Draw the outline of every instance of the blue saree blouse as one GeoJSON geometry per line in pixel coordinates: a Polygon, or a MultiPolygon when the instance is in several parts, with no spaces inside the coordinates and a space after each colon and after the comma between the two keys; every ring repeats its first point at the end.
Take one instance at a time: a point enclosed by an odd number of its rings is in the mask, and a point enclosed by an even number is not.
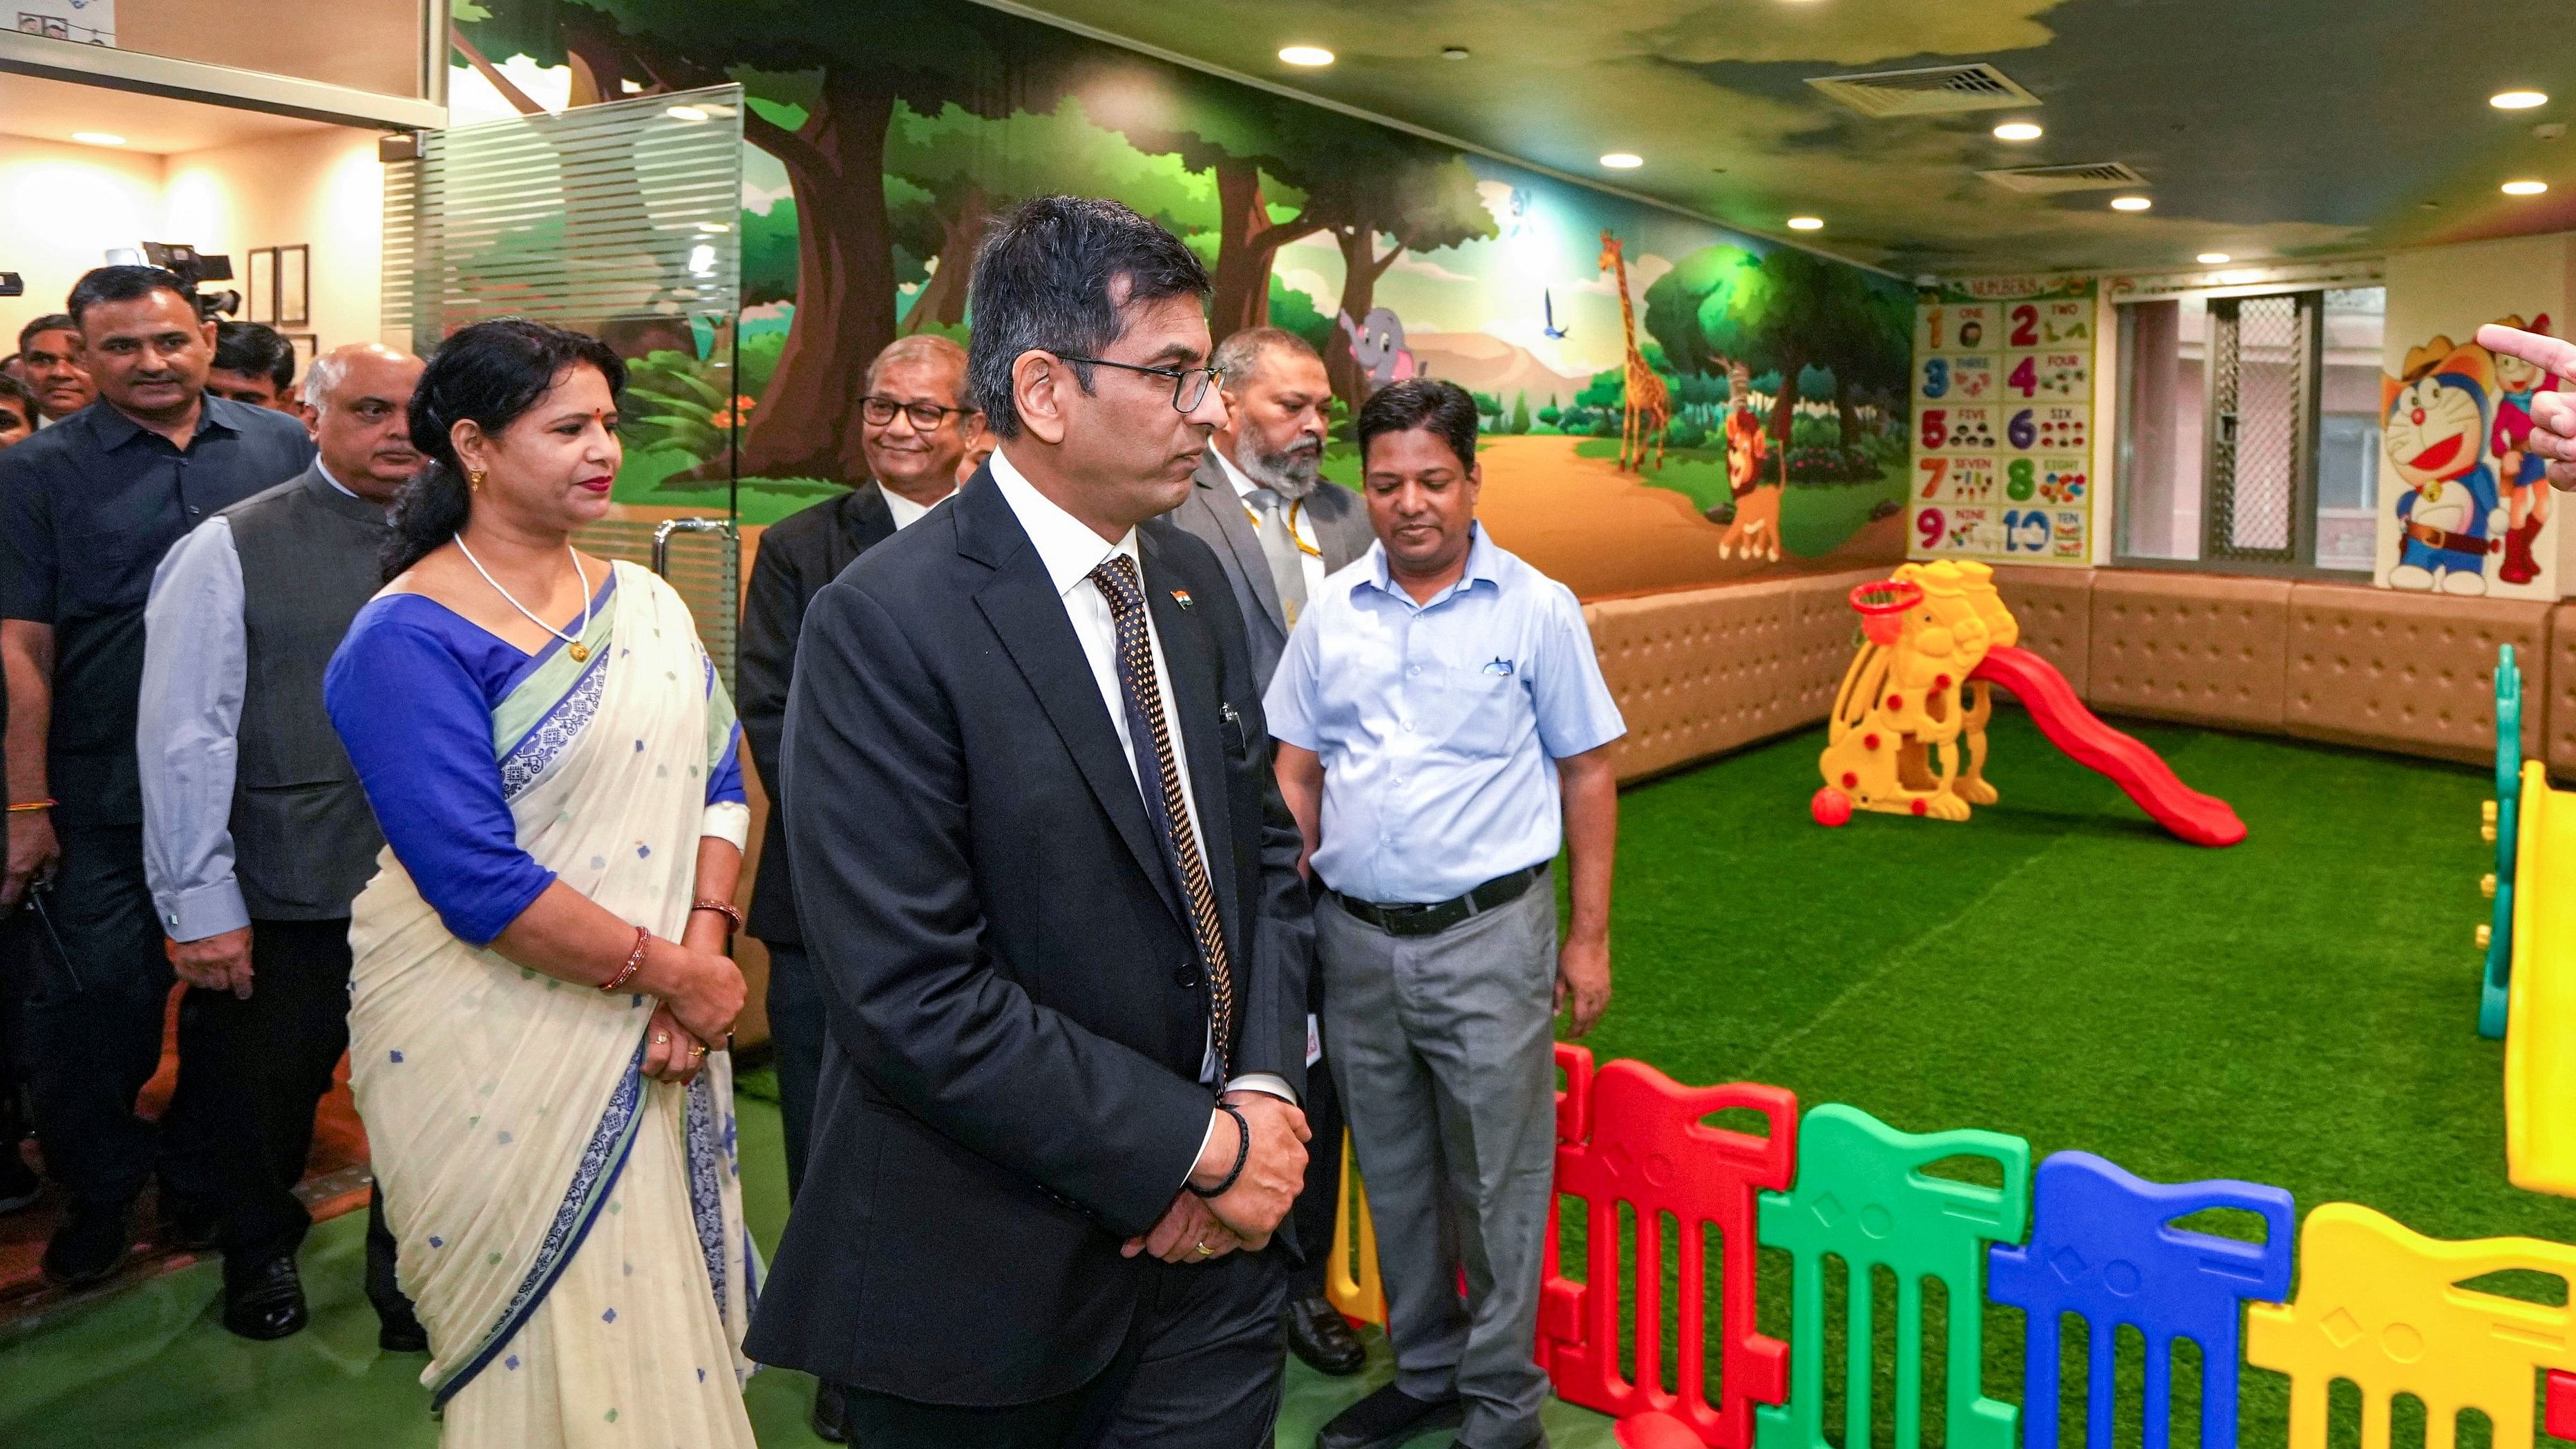
{"type": "MultiPolygon", "coordinates": [[[[423,595],[396,594],[375,598],[360,611],[325,673],[325,704],[389,844],[449,931],[469,944],[485,947],[537,899],[556,876],[520,848],[494,741],[493,712],[518,684],[564,646],[558,638],[531,655],[423,595]]],[[[738,723],[707,783],[706,803],[745,802],[738,723]]],[[[592,598],[593,614],[608,608],[616,584],[613,572],[592,598]]]]}

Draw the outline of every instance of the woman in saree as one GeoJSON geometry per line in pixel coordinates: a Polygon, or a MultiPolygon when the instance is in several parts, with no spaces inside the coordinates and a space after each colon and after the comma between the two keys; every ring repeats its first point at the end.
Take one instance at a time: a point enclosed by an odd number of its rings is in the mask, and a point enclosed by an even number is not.
{"type": "Polygon", "coordinates": [[[750,1445],[739,1351],[758,1272],[740,1214],[727,1040],[745,985],[724,952],[746,824],[733,711],[680,598],[652,572],[579,553],[571,535],[606,512],[616,467],[620,358],[593,338],[508,318],[461,329],[430,362],[409,409],[413,445],[433,461],[397,503],[385,590],[359,614],[326,675],[326,702],[390,844],[352,914],[351,1076],[406,1288],[431,1339],[427,1385],[448,1446],[750,1445]]]}

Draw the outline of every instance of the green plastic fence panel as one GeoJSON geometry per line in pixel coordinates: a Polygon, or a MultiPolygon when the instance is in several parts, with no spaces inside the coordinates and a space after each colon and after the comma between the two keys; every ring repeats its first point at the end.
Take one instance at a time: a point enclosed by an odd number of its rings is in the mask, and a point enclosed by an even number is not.
{"type": "Polygon", "coordinates": [[[1825,1340],[1825,1256],[1840,1257],[1849,1276],[1845,1445],[1872,1444],[1873,1269],[1885,1265],[1899,1284],[1894,1385],[1895,1449],[1921,1446],[1923,1279],[1942,1281],[1948,1306],[1945,1406],[1947,1449],[2016,1449],[2019,1410],[1980,1393],[1985,1268],[1989,1243],[2021,1241],[2029,1213],[2029,1147],[2024,1139],[1975,1129],[1917,1135],[1900,1131],[1851,1106],[1826,1103],[1807,1112],[1799,1134],[1799,1175],[1792,1191],[1761,1195],[1759,1241],[1794,1257],[1790,1392],[1785,1404],[1757,1408],[1756,1449],[1832,1449],[1823,1431],[1825,1340]],[[1963,1154],[1992,1159],[2002,1166],[2001,1190],[1921,1173],[1926,1165],[1963,1154]]]}

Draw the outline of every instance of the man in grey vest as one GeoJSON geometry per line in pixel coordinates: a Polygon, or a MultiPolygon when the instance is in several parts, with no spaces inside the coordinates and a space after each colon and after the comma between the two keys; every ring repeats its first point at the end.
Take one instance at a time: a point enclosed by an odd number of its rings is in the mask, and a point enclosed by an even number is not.
{"type": "MultiPolygon", "coordinates": [[[[1208,542],[1231,584],[1247,630],[1256,681],[1266,691],[1294,625],[1329,574],[1366,555],[1376,539],[1359,494],[1323,481],[1319,473],[1333,393],[1322,360],[1305,340],[1280,328],[1239,329],[1217,345],[1210,364],[1221,372],[1228,422],[1212,434],[1189,497],[1163,519],[1208,542]]],[[[1365,1365],[1363,1346],[1325,1296],[1325,1272],[1341,1187],[1340,1164],[1343,1117],[1331,1073],[1319,1070],[1323,973],[1308,971],[1310,1042],[1306,1107],[1312,1133],[1305,1185],[1293,1213],[1305,1262],[1292,1277],[1284,1313],[1286,1342],[1307,1364],[1327,1374],[1348,1375],[1365,1365]]]]}
{"type": "MultiPolygon", "coordinates": [[[[368,343],[341,348],[315,361],[304,390],[319,456],[302,474],[218,511],[171,549],[156,573],[148,606],[138,741],[144,811],[143,851],[153,901],[175,970],[190,986],[180,1009],[180,1054],[210,1085],[178,1127],[219,1180],[217,1241],[225,1253],[225,1327],[250,1339],[280,1338],[303,1327],[307,1314],[294,1257],[311,1219],[295,1195],[311,1144],[314,1114],[345,1048],[351,901],[373,873],[383,840],[322,704],[321,676],[356,612],[380,589],[388,506],[420,463],[407,438],[407,410],[422,362],[368,343]]],[[[371,1242],[370,1285],[391,1347],[418,1334],[371,1242]]]]}

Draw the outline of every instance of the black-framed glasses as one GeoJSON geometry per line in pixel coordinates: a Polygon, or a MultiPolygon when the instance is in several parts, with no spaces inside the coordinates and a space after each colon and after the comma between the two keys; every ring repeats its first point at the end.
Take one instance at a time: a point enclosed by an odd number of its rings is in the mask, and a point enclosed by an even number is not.
{"type": "Polygon", "coordinates": [[[1210,367],[1183,369],[1160,366],[1128,363],[1107,359],[1058,354],[1065,362],[1104,366],[1171,379],[1174,384],[1173,405],[1177,411],[1187,414],[1199,407],[1211,386],[1221,386],[1223,370],[1210,367]]]}
{"type": "Polygon", "coordinates": [[[927,402],[906,403],[878,395],[869,395],[861,398],[861,411],[866,422],[875,426],[889,426],[899,412],[907,416],[917,431],[926,432],[936,429],[951,414],[962,415],[971,412],[971,408],[947,407],[927,402]]]}

